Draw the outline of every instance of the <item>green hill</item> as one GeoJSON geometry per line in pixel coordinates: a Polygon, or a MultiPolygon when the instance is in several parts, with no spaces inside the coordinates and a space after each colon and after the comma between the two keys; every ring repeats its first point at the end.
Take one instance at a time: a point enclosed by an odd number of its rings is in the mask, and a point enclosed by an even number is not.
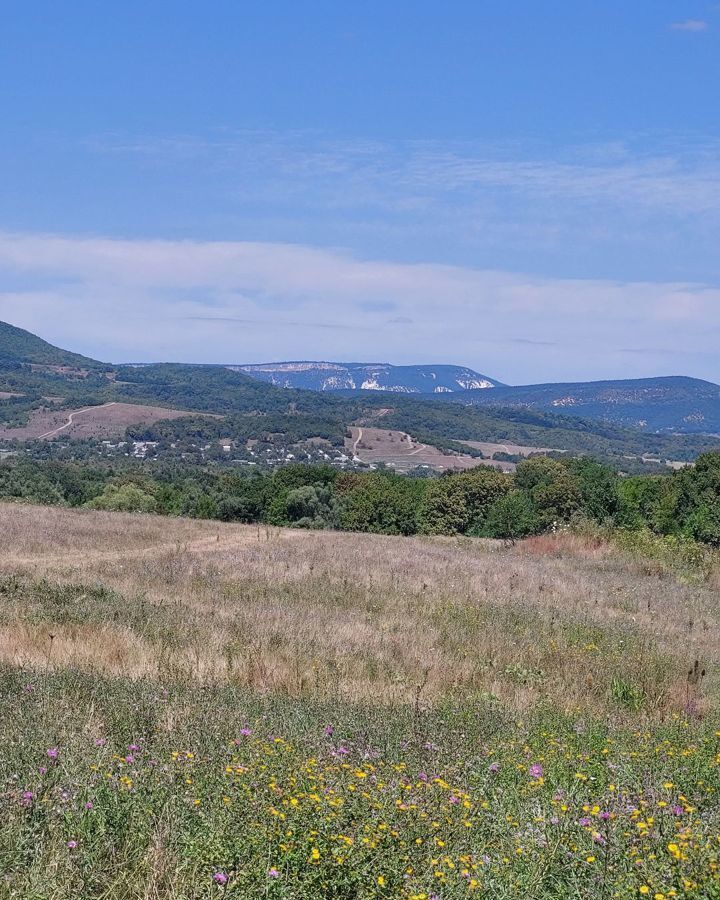
{"type": "MultiPolygon", "coordinates": [[[[490,408],[446,402],[444,394],[428,396],[371,391],[335,393],[279,387],[224,366],[175,364],[109,366],[76,353],[65,351],[22,329],[0,322],[0,399],[0,424],[12,427],[24,425],[35,412],[48,407],[72,409],[112,402],[136,403],[218,414],[225,419],[191,418],[161,423],[143,430],[142,439],[192,443],[232,439],[242,443],[274,435],[288,443],[321,437],[342,448],[348,425],[358,423],[407,432],[425,444],[466,453],[471,451],[462,441],[485,441],[549,447],[575,454],[587,454],[617,459],[625,466],[627,457],[649,456],[677,460],[691,460],[704,451],[717,448],[719,439],[701,434],[651,433],[617,423],[570,416],[564,406],[552,411],[500,403],[490,408]]],[[[508,389],[498,387],[471,393],[504,397],[508,389]]]]}
{"type": "Polygon", "coordinates": [[[87,369],[99,369],[108,368],[103,364],[90,358],[57,347],[43,340],[30,332],[4,322],[0,322],[0,366],[15,366],[27,364],[68,367],[87,369]]]}

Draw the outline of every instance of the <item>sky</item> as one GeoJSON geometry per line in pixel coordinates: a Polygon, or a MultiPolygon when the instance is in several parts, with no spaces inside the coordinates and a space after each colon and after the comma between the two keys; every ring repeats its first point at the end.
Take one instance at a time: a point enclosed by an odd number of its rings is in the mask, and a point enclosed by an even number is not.
{"type": "Polygon", "coordinates": [[[462,364],[510,384],[683,374],[720,382],[720,2],[709,0],[402,0],[142,0],[3,0],[0,11],[0,317],[59,345],[109,362],[178,361],[235,364],[300,359],[462,364]]]}

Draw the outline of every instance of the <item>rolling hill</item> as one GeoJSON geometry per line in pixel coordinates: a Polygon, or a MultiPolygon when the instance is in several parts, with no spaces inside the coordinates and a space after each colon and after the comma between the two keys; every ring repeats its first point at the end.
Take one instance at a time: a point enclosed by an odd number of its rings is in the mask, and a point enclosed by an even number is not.
{"type": "Polygon", "coordinates": [[[652,432],[701,433],[720,433],[720,386],[703,380],[686,377],[659,377],[643,379],[532,385],[512,387],[501,386],[492,392],[492,398],[478,397],[462,398],[463,402],[481,405],[491,405],[532,409],[603,420],[652,432]]]}
{"type": "Polygon", "coordinates": [[[64,350],[49,343],[28,331],[0,321],[0,366],[30,365],[75,368],[86,370],[100,370],[110,368],[104,364],[79,354],[64,350]]]}
{"type": "Polygon", "coordinates": [[[455,366],[395,366],[383,364],[309,362],[284,362],[271,364],[234,366],[230,368],[279,387],[327,392],[364,393],[369,391],[419,395],[432,395],[453,403],[502,408],[521,408],[609,422],[654,433],[720,433],[720,385],[698,379],[678,376],[637,379],[510,386],[467,368],[455,366]]]}
{"type": "MultiPolygon", "coordinates": [[[[166,364],[110,366],[53,346],[23,330],[0,323],[0,421],[6,441],[22,441],[22,433],[53,434],[77,412],[94,405],[126,404],[167,409],[169,420],[174,412],[195,413],[172,421],[156,421],[133,431],[130,427],[148,420],[138,411],[137,423],[131,423],[131,410],[123,412],[123,421],[136,439],[164,441],[167,446],[196,446],[230,440],[245,447],[249,440],[289,448],[299,442],[321,439],[341,449],[352,425],[401,431],[420,443],[456,453],[470,453],[465,441],[521,444],[621,460],[646,456],[685,461],[719,445],[718,439],[704,435],[695,421],[685,421],[685,429],[696,434],[667,433],[682,430],[683,419],[697,410],[698,397],[703,396],[704,423],[720,423],[715,385],[690,379],[654,379],[647,382],[610,382],[599,385],[549,386],[510,388],[462,367],[387,367],[371,389],[322,390],[315,379],[315,390],[276,386],[266,371],[261,379],[242,366],[166,364]],[[646,427],[632,428],[606,414],[640,415],[632,405],[645,410],[646,427]],[[469,386],[483,380],[491,384],[489,389],[469,386]],[[54,420],[45,428],[37,420],[44,416],[54,420]],[[450,391],[449,384],[467,382],[461,389],[450,391]],[[431,384],[435,387],[429,394],[419,391],[431,384]],[[668,425],[654,429],[653,424],[662,421],[668,425]],[[406,388],[399,392],[391,389],[401,384],[406,388]]],[[[63,440],[75,440],[77,428],[59,429],[63,440]]],[[[312,381],[320,370],[304,374],[312,381]]]]}

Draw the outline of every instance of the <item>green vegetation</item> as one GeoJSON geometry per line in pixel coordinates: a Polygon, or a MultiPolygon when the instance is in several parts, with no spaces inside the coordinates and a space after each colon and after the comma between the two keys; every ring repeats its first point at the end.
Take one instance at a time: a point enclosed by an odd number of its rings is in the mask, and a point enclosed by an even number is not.
{"type": "Polygon", "coordinates": [[[45,366],[58,366],[88,369],[107,369],[108,367],[96,361],[78,354],[66,351],[56,347],[27,331],[0,321],[0,367],[18,367],[29,364],[45,366]]]}
{"type": "Polygon", "coordinates": [[[286,465],[272,473],[205,469],[157,464],[152,467],[128,466],[119,468],[13,459],[0,463],[0,498],[100,509],[158,513],[235,521],[391,534],[477,535],[511,540],[568,526],[592,525],[623,532],[641,532],[693,541],[701,545],[720,547],[720,452],[701,455],[696,464],[671,475],[621,477],[612,469],[589,459],[535,457],[521,462],[512,476],[483,466],[458,474],[446,474],[438,478],[410,478],[385,472],[341,472],[330,466],[286,465]]]}
{"type": "Polygon", "coordinates": [[[447,402],[442,399],[419,398],[393,394],[336,396],[325,393],[279,388],[224,367],[171,364],[109,367],[57,349],[24,331],[0,324],[0,390],[23,395],[0,400],[0,422],[12,426],[26,424],[29,413],[53,400],[51,408],[78,408],[114,401],[166,406],[170,408],[214,413],[226,419],[180,419],[133,431],[133,438],[163,441],[213,440],[219,438],[256,439],[268,434],[284,435],[288,443],[320,436],[340,447],[348,426],[353,423],[377,424],[410,433],[418,440],[450,451],[479,455],[461,441],[473,440],[541,446],[623,462],[632,468],[632,459],[648,455],[663,459],[686,461],[718,446],[718,439],[703,435],[650,434],[613,424],[523,408],[480,408],[447,402]],[[71,366],[69,373],[51,367],[71,366]]]}

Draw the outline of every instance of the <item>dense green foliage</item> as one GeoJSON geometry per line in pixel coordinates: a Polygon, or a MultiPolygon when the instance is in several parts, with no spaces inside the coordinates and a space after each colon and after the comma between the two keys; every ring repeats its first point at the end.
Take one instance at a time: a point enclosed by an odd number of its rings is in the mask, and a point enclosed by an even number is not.
{"type": "Polygon", "coordinates": [[[221,519],[231,521],[405,535],[419,534],[474,535],[513,539],[566,526],[587,523],[633,531],[645,529],[657,534],[681,536],[713,546],[720,546],[720,452],[702,455],[695,465],[668,476],[619,476],[614,470],[587,458],[571,459],[532,458],[521,462],[512,476],[484,466],[458,474],[446,474],[438,478],[412,478],[385,472],[340,472],[332,466],[291,464],[270,472],[202,469],[188,466],[94,466],[11,458],[0,464],[0,498],[41,503],[221,519]]]}
{"type": "Polygon", "coordinates": [[[96,361],[78,354],[63,350],[50,344],[26,330],[16,327],[4,322],[0,322],[0,366],[15,366],[23,364],[78,367],[97,369],[106,367],[96,361]]]}

